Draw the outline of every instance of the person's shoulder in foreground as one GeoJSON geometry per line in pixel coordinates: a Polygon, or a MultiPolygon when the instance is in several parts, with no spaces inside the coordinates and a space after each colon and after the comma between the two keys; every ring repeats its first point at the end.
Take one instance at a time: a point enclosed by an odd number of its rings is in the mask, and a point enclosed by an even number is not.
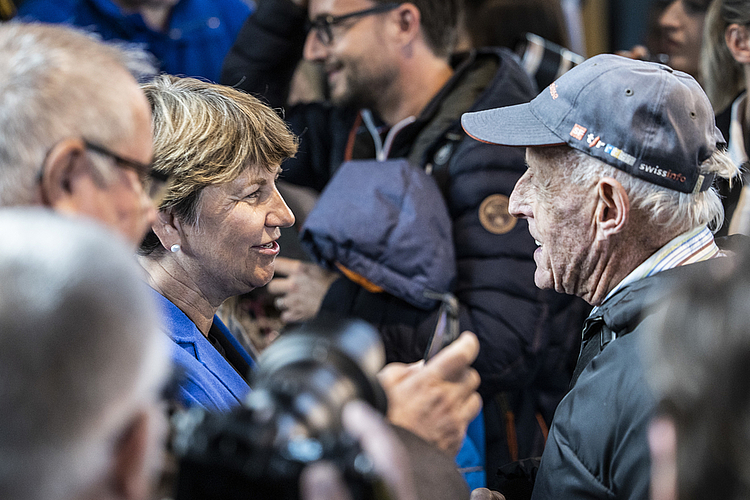
{"type": "Polygon", "coordinates": [[[746,410],[750,394],[747,390],[750,348],[749,322],[750,270],[747,236],[734,235],[739,244],[733,257],[715,260],[698,272],[687,273],[670,285],[667,298],[651,316],[653,334],[644,338],[643,349],[646,360],[648,381],[659,399],[659,411],[650,428],[648,435],[652,458],[652,500],[703,498],[743,498],[747,496],[748,473],[746,455],[748,435],[741,430],[746,428],[749,414],[746,410]]]}

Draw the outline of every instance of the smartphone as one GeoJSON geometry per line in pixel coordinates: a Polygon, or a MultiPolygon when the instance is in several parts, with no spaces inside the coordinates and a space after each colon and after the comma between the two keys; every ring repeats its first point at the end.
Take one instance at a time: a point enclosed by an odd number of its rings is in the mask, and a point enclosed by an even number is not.
{"type": "Polygon", "coordinates": [[[424,356],[424,360],[427,361],[433,357],[443,348],[455,340],[459,335],[458,312],[458,300],[451,294],[445,294],[441,297],[442,303],[438,312],[438,318],[435,329],[432,334],[428,343],[424,356]]]}

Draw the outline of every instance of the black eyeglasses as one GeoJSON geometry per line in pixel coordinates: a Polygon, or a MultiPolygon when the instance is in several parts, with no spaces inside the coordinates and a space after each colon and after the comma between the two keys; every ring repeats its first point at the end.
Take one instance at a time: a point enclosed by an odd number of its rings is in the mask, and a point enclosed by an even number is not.
{"type": "Polygon", "coordinates": [[[124,158],[104,147],[84,140],[86,148],[97,153],[112,158],[117,166],[127,168],[137,173],[144,191],[157,206],[164,196],[170,175],[154,170],[152,164],[146,164],[124,158]]]}
{"type": "Polygon", "coordinates": [[[324,45],[328,46],[332,44],[334,39],[332,27],[338,25],[347,20],[383,13],[387,12],[396,8],[402,4],[399,3],[386,3],[374,7],[337,16],[329,15],[320,16],[308,23],[308,30],[315,30],[318,40],[324,45]]]}

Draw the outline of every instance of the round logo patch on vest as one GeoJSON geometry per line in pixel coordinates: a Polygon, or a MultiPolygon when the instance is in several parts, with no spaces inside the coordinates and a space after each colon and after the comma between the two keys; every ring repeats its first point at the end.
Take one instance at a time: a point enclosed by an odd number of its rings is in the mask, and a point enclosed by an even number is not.
{"type": "Polygon", "coordinates": [[[509,205],[509,198],[501,194],[494,194],[487,197],[481,204],[479,210],[479,219],[482,227],[491,233],[496,234],[504,234],[513,229],[518,220],[510,214],[508,209],[509,205]]]}

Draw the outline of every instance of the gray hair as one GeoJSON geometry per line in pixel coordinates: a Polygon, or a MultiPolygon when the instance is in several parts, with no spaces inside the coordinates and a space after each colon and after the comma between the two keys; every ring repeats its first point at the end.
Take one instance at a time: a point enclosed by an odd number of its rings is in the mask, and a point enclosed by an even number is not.
{"type": "Polygon", "coordinates": [[[105,145],[115,143],[132,134],[134,121],[132,107],[122,103],[123,90],[137,82],[127,73],[131,68],[140,75],[147,71],[148,62],[142,51],[102,43],[93,35],[67,27],[32,23],[7,22],[0,25],[0,173],[0,206],[27,204],[32,202],[40,169],[49,150],[59,141],[68,137],[82,137],[105,145]]]}
{"type": "MultiPolygon", "coordinates": [[[[676,235],[701,226],[706,225],[715,233],[722,225],[724,220],[724,211],[719,194],[714,187],[697,194],[683,193],[642,180],[607,164],[596,158],[567,146],[545,148],[534,148],[534,153],[554,163],[555,176],[564,180],[565,186],[578,186],[582,188],[591,186],[604,176],[616,179],[623,187],[628,195],[631,206],[644,212],[655,227],[664,230],[664,234],[676,235]]],[[[727,179],[731,183],[739,174],[739,169],[730,159],[724,151],[718,150],[700,165],[700,169],[703,174],[714,173],[718,177],[727,179]]]]}
{"type": "Polygon", "coordinates": [[[0,209],[0,328],[0,423],[0,498],[57,499],[74,498],[112,469],[113,449],[138,412],[152,410],[169,366],[166,339],[160,332],[153,303],[134,259],[121,240],[92,222],[66,218],[41,208],[0,209]]]}

